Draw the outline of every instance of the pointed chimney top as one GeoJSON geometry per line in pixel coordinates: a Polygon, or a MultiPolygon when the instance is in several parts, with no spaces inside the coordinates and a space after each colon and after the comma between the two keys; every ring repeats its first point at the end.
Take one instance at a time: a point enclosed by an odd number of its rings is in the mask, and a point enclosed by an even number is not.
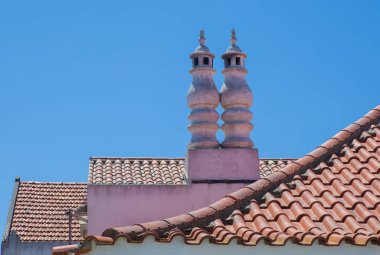
{"type": "Polygon", "coordinates": [[[240,54],[241,50],[237,45],[236,46],[237,40],[236,33],[234,28],[232,28],[231,33],[231,38],[230,40],[231,46],[228,47],[226,51],[226,53],[233,52],[239,52],[240,54]]]}
{"type": "Polygon", "coordinates": [[[232,28],[231,33],[231,40],[230,38],[231,45],[235,46],[237,41],[236,33],[234,28],[232,28]]]}
{"type": "Polygon", "coordinates": [[[200,31],[200,35],[198,40],[199,44],[199,45],[195,50],[195,52],[205,52],[209,53],[210,52],[209,48],[205,45],[206,41],[205,34],[204,35],[204,31],[202,28],[200,31]]]}
{"type": "Polygon", "coordinates": [[[204,31],[202,28],[200,31],[200,35],[199,40],[198,40],[200,45],[203,46],[205,44],[206,40],[205,36],[204,31]]]}

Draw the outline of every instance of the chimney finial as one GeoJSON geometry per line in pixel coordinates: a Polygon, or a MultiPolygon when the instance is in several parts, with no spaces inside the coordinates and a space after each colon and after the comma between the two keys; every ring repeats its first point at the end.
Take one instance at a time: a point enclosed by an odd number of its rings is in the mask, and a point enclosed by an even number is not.
{"type": "Polygon", "coordinates": [[[235,46],[237,41],[236,33],[234,28],[232,28],[231,33],[231,40],[230,38],[231,45],[235,46]]]}
{"type": "Polygon", "coordinates": [[[200,35],[199,40],[198,40],[200,45],[202,46],[206,43],[205,32],[204,34],[204,29],[201,29],[200,31],[200,35]]]}

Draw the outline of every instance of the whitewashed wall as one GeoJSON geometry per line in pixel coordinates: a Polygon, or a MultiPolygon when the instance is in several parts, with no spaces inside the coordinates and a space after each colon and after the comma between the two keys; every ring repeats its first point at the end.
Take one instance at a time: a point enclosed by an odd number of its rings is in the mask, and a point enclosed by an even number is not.
{"type": "Polygon", "coordinates": [[[380,255],[380,246],[377,245],[357,246],[346,244],[342,244],[339,246],[327,246],[316,244],[309,246],[303,246],[289,243],[284,246],[271,246],[261,243],[257,246],[247,246],[239,245],[234,242],[228,245],[219,245],[211,244],[206,240],[200,245],[185,245],[182,237],[177,237],[170,243],[159,243],[154,241],[154,238],[149,237],[141,244],[136,244],[128,243],[122,238],[118,239],[115,245],[111,245],[97,246],[93,241],[92,246],[93,248],[89,255],[147,255],[274,255],[341,255],[339,254],[348,255],[380,255]]]}
{"type": "Polygon", "coordinates": [[[32,242],[21,242],[16,233],[16,231],[11,231],[10,235],[7,236],[6,240],[3,240],[1,247],[1,255],[51,255],[53,247],[67,245],[70,243],[66,242],[40,242],[36,241],[32,242]]]}

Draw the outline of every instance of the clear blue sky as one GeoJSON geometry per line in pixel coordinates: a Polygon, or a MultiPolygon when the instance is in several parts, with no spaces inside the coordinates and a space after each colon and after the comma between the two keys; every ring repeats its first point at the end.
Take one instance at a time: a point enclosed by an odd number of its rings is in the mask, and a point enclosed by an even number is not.
{"type": "Polygon", "coordinates": [[[186,93],[191,81],[189,55],[197,45],[198,30],[205,28],[208,46],[215,55],[216,83],[220,89],[222,82],[222,63],[220,56],[228,46],[229,32],[233,26],[237,31],[238,45],[248,54],[247,65],[249,72],[247,79],[254,93],[253,120],[255,127],[252,137],[262,157],[301,157],[380,103],[380,1],[242,1],[1,1],[0,6],[0,172],[0,213],[1,231],[4,225],[15,176],[21,176],[21,180],[86,182],[89,156],[114,156],[179,157],[184,156],[188,142],[186,93]]]}

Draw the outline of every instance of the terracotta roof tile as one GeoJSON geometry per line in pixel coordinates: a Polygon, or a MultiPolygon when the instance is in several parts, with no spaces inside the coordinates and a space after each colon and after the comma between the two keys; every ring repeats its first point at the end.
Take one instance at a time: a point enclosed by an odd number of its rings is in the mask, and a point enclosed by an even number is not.
{"type": "MultiPolygon", "coordinates": [[[[214,204],[191,213],[152,223],[148,223],[127,227],[112,228],[104,231],[103,235],[114,240],[122,236],[127,237],[128,242],[142,242],[146,236],[153,235],[160,241],[170,242],[172,234],[182,235],[187,244],[200,244],[205,238],[216,244],[229,244],[233,239],[244,245],[256,245],[263,242],[273,245],[283,245],[289,241],[304,245],[310,245],[315,242],[333,246],[346,242],[356,245],[365,245],[371,242],[380,244],[380,105],[364,117],[340,132],[308,155],[254,183],[223,198],[214,204]]],[[[262,169],[272,164],[268,161],[262,169]]]]}
{"type": "MultiPolygon", "coordinates": [[[[90,161],[88,180],[90,184],[142,184],[146,185],[153,184],[186,184],[187,182],[185,171],[185,158],[120,158],[92,157],[90,161]]],[[[261,177],[265,177],[277,171],[290,164],[295,159],[260,159],[259,164],[261,177]]]]}
{"type": "MultiPolygon", "coordinates": [[[[11,224],[11,229],[16,231],[21,241],[68,241],[68,218],[66,214],[68,209],[75,209],[82,205],[86,204],[87,196],[87,184],[75,183],[57,183],[35,182],[21,182],[18,190],[13,217],[11,224]]],[[[73,217],[72,241],[81,241],[80,228],[78,220],[73,217]]]]}

